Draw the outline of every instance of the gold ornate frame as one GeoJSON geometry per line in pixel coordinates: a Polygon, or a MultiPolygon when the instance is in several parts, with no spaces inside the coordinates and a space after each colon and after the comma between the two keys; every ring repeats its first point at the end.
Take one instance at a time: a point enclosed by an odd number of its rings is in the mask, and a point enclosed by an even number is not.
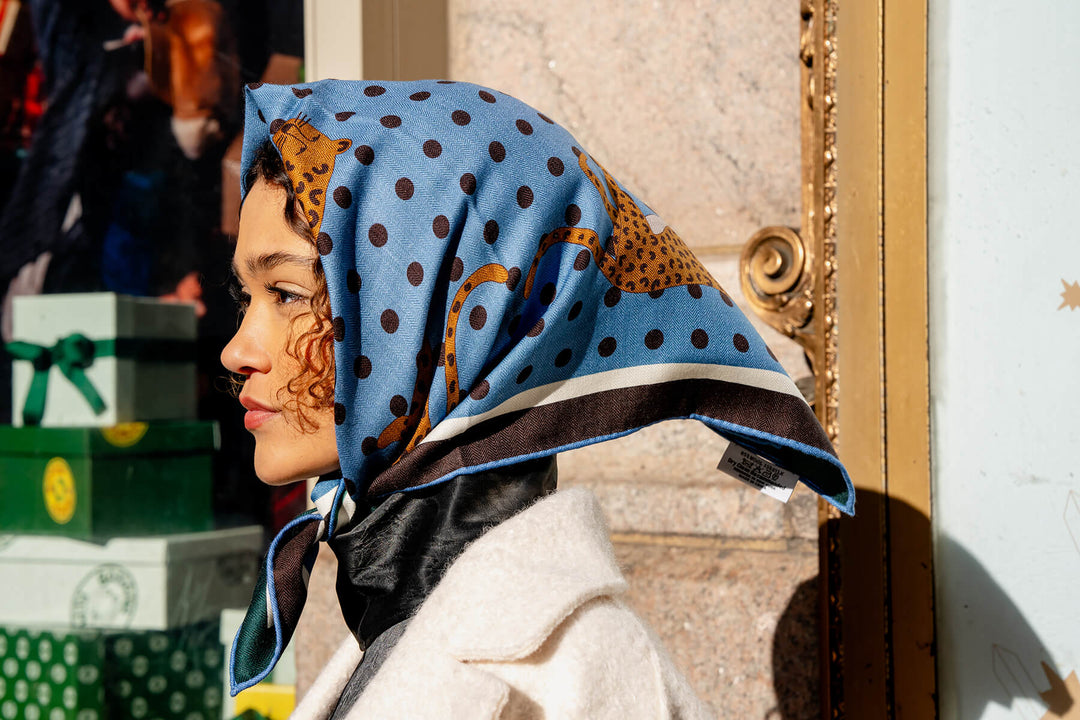
{"type": "Polygon", "coordinates": [[[815,375],[814,409],[846,464],[857,489],[857,515],[849,520],[822,502],[819,514],[821,565],[822,718],[937,718],[930,492],[926,240],[926,1],[886,4],[884,0],[802,0],[800,50],[802,69],[802,228],[767,227],[750,238],[741,257],[741,285],[757,314],[804,346],[815,375]]]}

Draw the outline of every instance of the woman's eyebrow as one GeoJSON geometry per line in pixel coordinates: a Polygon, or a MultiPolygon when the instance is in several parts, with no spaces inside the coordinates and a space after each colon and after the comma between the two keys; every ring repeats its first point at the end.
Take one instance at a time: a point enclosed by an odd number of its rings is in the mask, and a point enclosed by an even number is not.
{"type": "MultiPolygon", "coordinates": [[[[281,251],[263,254],[248,258],[245,264],[248,274],[253,275],[265,272],[284,264],[298,265],[309,269],[314,258],[281,251]]],[[[232,266],[234,275],[239,275],[235,257],[232,266]]]]}

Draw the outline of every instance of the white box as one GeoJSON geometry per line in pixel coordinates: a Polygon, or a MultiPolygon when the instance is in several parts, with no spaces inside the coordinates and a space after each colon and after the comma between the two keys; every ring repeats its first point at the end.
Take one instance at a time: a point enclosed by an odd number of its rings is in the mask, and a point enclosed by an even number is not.
{"type": "MultiPolygon", "coordinates": [[[[41,426],[64,427],[82,426],[105,427],[127,422],[172,419],[194,419],[196,415],[196,375],[194,359],[196,319],[193,305],[169,303],[152,298],[138,298],[108,293],[80,293],[15,297],[13,304],[13,339],[51,348],[61,338],[77,333],[92,341],[118,339],[124,344],[143,343],[144,351],[155,352],[154,344],[143,340],[168,340],[174,345],[186,343],[190,351],[184,361],[149,361],[123,357],[96,357],[84,373],[106,404],[105,411],[97,415],[82,394],[55,364],[50,368],[45,408],[41,426]]],[[[32,362],[15,358],[12,363],[13,425],[23,425],[23,410],[34,374],[32,362]]]]}
{"type": "Polygon", "coordinates": [[[166,630],[205,620],[218,620],[223,609],[248,606],[255,583],[263,542],[263,529],[257,525],[215,531],[134,538],[116,538],[100,544],[60,537],[0,535],[0,625],[16,627],[70,627],[100,629],[166,630]]]}

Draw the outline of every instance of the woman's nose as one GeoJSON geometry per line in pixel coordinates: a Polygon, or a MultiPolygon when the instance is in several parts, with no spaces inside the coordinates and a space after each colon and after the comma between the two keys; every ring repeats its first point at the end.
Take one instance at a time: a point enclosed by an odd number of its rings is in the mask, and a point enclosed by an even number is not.
{"type": "Polygon", "coordinates": [[[234,373],[245,375],[269,372],[271,367],[271,358],[264,348],[255,330],[254,324],[250,321],[251,315],[247,314],[237,331],[222,351],[221,356],[221,361],[225,368],[234,373]]]}

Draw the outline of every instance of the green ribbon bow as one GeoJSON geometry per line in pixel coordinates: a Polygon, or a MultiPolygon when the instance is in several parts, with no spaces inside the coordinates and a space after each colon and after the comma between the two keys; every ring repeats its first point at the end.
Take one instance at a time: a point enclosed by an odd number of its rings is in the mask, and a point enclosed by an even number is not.
{"type": "Polygon", "coordinates": [[[112,339],[92,341],[78,332],[59,339],[51,348],[24,341],[16,341],[6,344],[5,349],[15,358],[33,363],[34,373],[23,409],[23,421],[25,425],[39,425],[45,409],[50,368],[55,364],[61,372],[80,392],[96,415],[103,413],[107,405],[85,373],[97,357],[113,356],[116,352],[116,341],[112,339]]]}

